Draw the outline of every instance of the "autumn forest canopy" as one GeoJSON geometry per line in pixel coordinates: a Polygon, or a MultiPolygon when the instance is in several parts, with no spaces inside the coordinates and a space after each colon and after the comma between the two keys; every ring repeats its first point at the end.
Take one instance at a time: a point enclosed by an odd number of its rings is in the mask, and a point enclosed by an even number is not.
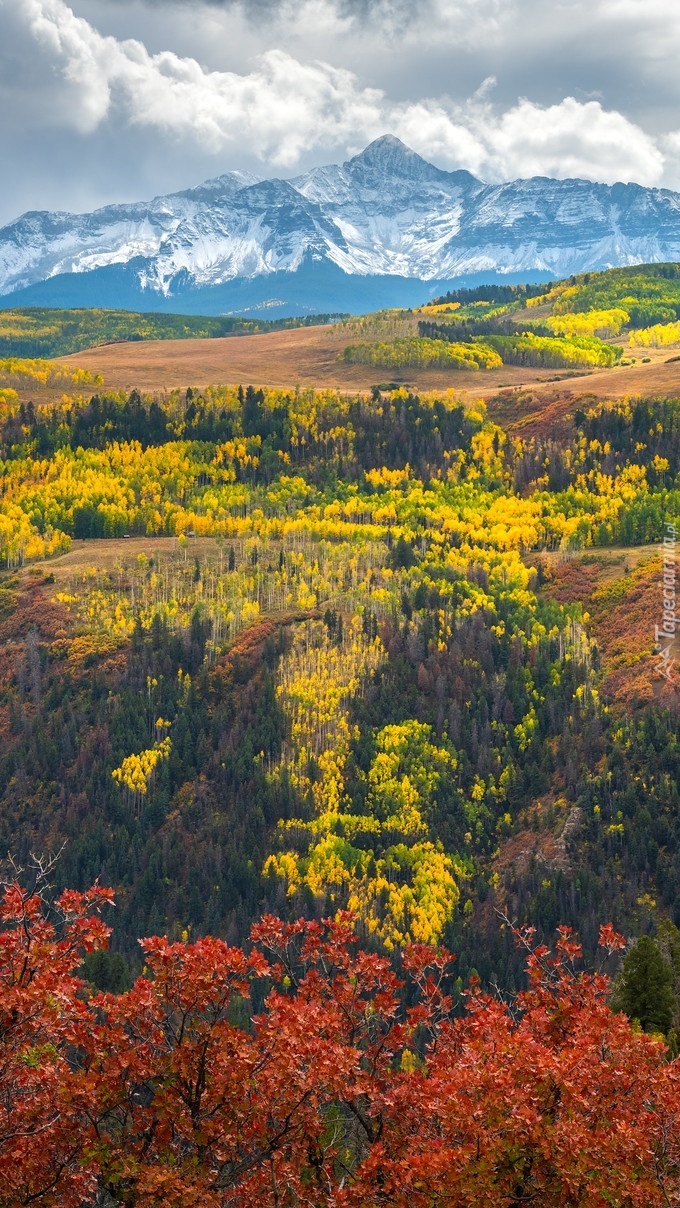
{"type": "Polygon", "coordinates": [[[673,553],[680,520],[680,388],[598,399],[596,391],[459,390],[456,375],[507,366],[597,374],[616,365],[672,362],[680,337],[680,266],[654,265],[587,275],[540,287],[489,286],[449,294],[415,309],[340,319],[341,362],[367,367],[364,391],[250,384],[115,391],[100,374],[51,357],[106,338],[182,338],[263,330],[246,320],[193,320],[102,312],[2,312],[0,323],[0,836],[4,897],[0,912],[0,1207],[297,1208],[667,1205],[680,1203],[680,751],[674,642],[655,631],[672,614],[673,553]],[[438,391],[392,381],[435,366],[451,379],[438,391]]]}
{"type": "Polygon", "coordinates": [[[350,364],[366,364],[395,369],[431,367],[480,370],[510,365],[538,368],[593,370],[631,362],[624,356],[628,344],[629,356],[649,348],[675,344],[680,340],[680,278],[676,264],[663,264],[585,274],[542,286],[488,286],[452,291],[413,311],[386,311],[358,319],[348,319],[343,323],[349,334],[361,337],[344,348],[343,359],[350,364]]]}

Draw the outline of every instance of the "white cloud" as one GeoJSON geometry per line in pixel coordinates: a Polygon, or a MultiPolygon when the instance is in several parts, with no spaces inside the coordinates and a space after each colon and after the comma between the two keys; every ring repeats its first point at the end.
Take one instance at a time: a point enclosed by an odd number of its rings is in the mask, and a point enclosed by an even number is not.
{"type": "Polygon", "coordinates": [[[485,131],[491,157],[500,176],[505,177],[510,173],[525,176],[541,175],[594,178],[605,182],[634,181],[649,185],[657,184],[663,173],[663,156],[652,139],[620,113],[605,110],[599,101],[580,102],[567,96],[558,104],[544,107],[524,99],[497,119],[488,120],[488,111],[483,112],[478,119],[479,126],[485,131]]]}
{"type": "Polygon", "coordinates": [[[603,19],[612,22],[625,23],[633,27],[640,36],[663,43],[665,53],[671,54],[677,52],[677,47],[672,45],[680,30],[680,13],[676,5],[668,0],[599,0],[597,7],[603,19]]]}
{"type": "Polygon", "coordinates": [[[665,184],[672,189],[680,190],[680,131],[674,131],[662,137],[660,141],[665,157],[665,184]]]}
{"type": "Polygon", "coordinates": [[[95,129],[107,115],[110,103],[110,95],[107,78],[100,71],[97,50],[109,47],[115,55],[117,45],[113,39],[104,39],[84,20],[76,17],[72,10],[60,0],[20,0],[20,8],[27,20],[31,31],[60,67],[64,78],[76,91],[78,102],[72,113],[73,123],[82,133],[95,129]]]}
{"type": "MultiPolygon", "coordinates": [[[[283,49],[267,49],[244,74],[206,69],[195,59],[168,51],[152,54],[140,40],[124,40],[101,34],[91,23],[75,14],[65,0],[18,0],[19,8],[32,33],[54,63],[75,98],[71,121],[80,132],[94,131],[110,115],[123,111],[127,122],[182,139],[199,141],[212,153],[231,146],[244,149],[279,166],[292,168],[310,149],[358,147],[384,131],[393,131],[423,154],[449,167],[464,167],[481,176],[497,180],[530,175],[581,176],[608,182],[634,180],[647,185],[660,182],[665,158],[656,142],[621,113],[605,109],[599,101],[580,101],[568,95],[560,103],[542,106],[524,98],[501,113],[489,101],[490,80],[464,106],[442,98],[397,103],[389,100],[383,90],[363,86],[353,72],[322,61],[302,62],[283,49]]],[[[328,9],[325,0],[310,0],[319,13],[328,9]]],[[[489,18],[498,6],[489,1],[483,6],[489,18]]]]}
{"type": "Polygon", "coordinates": [[[443,103],[425,102],[405,107],[395,124],[395,132],[417,150],[450,167],[464,167],[487,179],[498,180],[539,175],[555,177],[583,177],[607,182],[632,181],[653,186],[660,181],[664,168],[664,157],[655,142],[620,113],[606,111],[598,101],[580,102],[569,96],[559,104],[544,107],[523,99],[514,107],[498,115],[486,98],[486,89],[479,91],[467,106],[447,109],[443,103]]]}
{"type": "Polygon", "coordinates": [[[426,158],[430,158],[439,165],[453,169],[464,168],[480,176],[488,167],[488,153],[481,136],[468,128],[463,122],[457,121],[441,102],[424,101],[405,106],[395,112],[390,123],[390,132],[397,134],[407,144],[426,158]]]}
{"type": "Polygon", "coordinates": [[[302,64],[280,49],[264,52],[250,73],[206,71],[196,60],[167,51],[151,55],[139,40],[122,41],[101,34],[84,19],[76,16],[63,0],[19,0],[34,36],[55,59],[67,83],[78,90],[78,102],[73,111],[73,123],[84,132],[94,130],[117,104],[123,106],[130,121],[176,135],[196,138],[214,152],[233,142],[246,143],[257,154],[284,166],[295,164],[304,148],[330,145],[349,139],[356,130],[380,132],[381,94],[373,89],[360,87],[352,73],[325,63],[302,64]]]}

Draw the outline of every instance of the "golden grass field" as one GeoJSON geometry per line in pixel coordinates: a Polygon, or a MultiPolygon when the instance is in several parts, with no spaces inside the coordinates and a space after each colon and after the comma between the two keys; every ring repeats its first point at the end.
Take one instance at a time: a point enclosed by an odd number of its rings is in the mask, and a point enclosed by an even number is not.
{"type": "Polygon", "coordinates": [[[113,389],[138,389],[148,391],[223,383],[279,387],[303,386],[334,387],[347,390],[364,390],[381,381],[396,380],[418,389],[444,389],[448,387],[488,397],[505,387],[516,391],[538,384],[558,394],[568,380],[570,391],[607,397],[630,393],[665,393],[680,389],[680,361],[669,360],[674,354],[667,349],[646,350],[650,363],[589,372],[540,370],[509,366],[494,370],[475,372],[436,369],[397,371],[366,365],[347,365],[337,359],[346,345],[354,339],[339,327],[318,326],[255,335],[220,338],[119,343],[88,349],[60,361],[104,374],[106,386],[113,389]]]}
{"type": "MultiPolygon", "coordinates": [[[[103,538],[74,540],[68,552],[51,558],[40,566],[28,565],[12,573],[23,579],[30,579],[32,574],[51,573],[54,577],[56,591],[60,591],[76,577],[85,574],[91,569],[106,573],[114,573],[121,568],[132,566],[141,553],[150,558],[166,558],[182,553],[176,536],[132,536],[128,538],[103,538]]],[[[189,538],[184,555],[191,562],[196,556],[202,560],[209,556],[219,562],[220,548],[216,540],[210,537],[189,538]]],[[[241,540],[236,538],[225,541],[223,549],[233,546],[240,555],[241,540]]]]}

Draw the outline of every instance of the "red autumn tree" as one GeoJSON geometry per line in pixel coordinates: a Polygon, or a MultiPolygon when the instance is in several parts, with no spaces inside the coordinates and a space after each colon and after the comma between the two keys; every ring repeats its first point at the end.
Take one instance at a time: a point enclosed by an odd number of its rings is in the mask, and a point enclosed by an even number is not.
{"type": "MultiPolygon", "coordinates": [[[[442,1018],[423,1064],[407,1079],[400,1077],[380,1144],[373,1147],[343,1203],[354,1206],[376,1203],[408,1205],[418,1208],[480,1208],[495,1205],[539,1205],[543,1208],[604,1208],[611,1205],[639,1208],[680,1203],[680,1065],[666,1063],[662,1042],[633,1031],[626,1017],[612,1012],[607,1003],[609,985],[607,977],[574,971],[582,952],[567,929],[561,929],[554,956],[544,947],[531,948],[533,934],[530,928],[518,936],[528,950],[529,989],[507,1004],[474,988],[469,994],[465,1016],[454,1020],[447,1016],[448,1003],[436,995],[442,1018]]],[[[609,926],[601,928],[600,943],[610,954],[624,943],[609,926]]]]}
{"type": "Polygon", "coordinates": [[[97,1087],[89,1082],[87,1072],[74,1057],[82,1046],[92,1046],[94,1016],[79,994],[82,984],[73,974],[86,953],[107,945],[109,930],[98,918],[90,917],[93,908],[114,898],[111,891],[96,887],[84,894],[65,892],[51,908],[39,892],[29,892],[16,884],[6,887],[0,905],[0,1063],[0,1205],[4,1208],[33,1203],[77,1205],[97,1189],[96,1171],[90,1169],[85,1152],[97,1111],[97,1087]]]}
{"type": "MultiPolygon", "coordinates": [[[[448,956],[418,945],[404,954],[401,979],[386,959],[362,951],[348,921],[285,923],[268,917],[254,929],[248,953],[214,939],[176,945],[159,938],[144,941],[146,969],[127,995],[86,997],[74,973],[82,951],[106,943],[106,928],[87,913],[111,896],[100,890],[61,897],[55,920],[40,897],[13,887],[6,891],[0,944],[0,1207],[39,1203],[51,1208],[81,1208],[106,1191],[115,1203],[144,1208],[439,1208],[487,1208],[498,1205],[651,1207],[680,1203],[678,1148],[679,1072],[657,1040],[638,1034],[607,1006],[607,978],[575,971],[581,951],[567,931],[561,931],[554,956],[525,934],[530,987],[509,1004],[471,989],[465,1014],[455,1019],[446,992],[448,956]]],[[[609,927],[601,937],[608,952],[622,943],[609,927]]]]}
{"type": "Polygon", "coordinates": [[[156,939],[143,942],[148,972],[126,996],[102,996],[96,1003],[112,1033],[104,1051],[125,1049],[125,1061],[101,1065],[109,1102],[118,1104],[111,1116],[100,1169],[115,1172],[107,1182],[113,1196],[126,1204],[217,1207],[261,1208],[265,1205],[334,1204],[361,1157],[380,1136],[380,1118],[395,1075],[395,1061],[412,1035],[413,1024],[401,1022],[400,984],[386,959],[362,953],[347,923],[285,923],[269,918],[253,929],[254,948],[248,957],[218,940],[206,939],[189,946],[156,939]],[[273,983],[261,1014],[244,1027],[242,1007],[255,977],[273,983]]]}

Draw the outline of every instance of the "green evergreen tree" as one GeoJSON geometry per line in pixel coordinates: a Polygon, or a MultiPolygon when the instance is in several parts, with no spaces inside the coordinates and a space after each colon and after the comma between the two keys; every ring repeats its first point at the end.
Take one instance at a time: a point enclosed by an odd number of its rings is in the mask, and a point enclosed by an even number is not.
{"type": "Polygon", "coordinates": [[[657,943],[648,936],[642,936],[626,957],[613,995],[613,1005],[638,1023],[645,1032],[666,1034],[671,1028],[674,1011],[674,1000],[672,990],[672,971],[664,959],[657,943]]]}

